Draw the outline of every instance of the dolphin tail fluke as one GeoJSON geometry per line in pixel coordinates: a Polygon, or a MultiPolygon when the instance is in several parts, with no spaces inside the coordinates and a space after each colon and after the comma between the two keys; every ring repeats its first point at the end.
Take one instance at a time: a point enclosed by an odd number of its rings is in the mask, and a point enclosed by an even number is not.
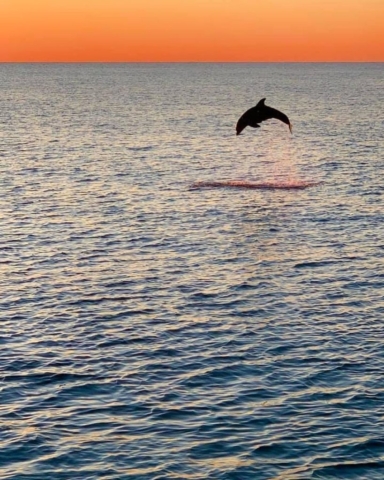
{"type": "Polygon", "coordinates": [[[276,109],[269,107],[268,108],[268,118],[274,118],[279,120],[288,125],[291,133],[292,133],[292,127],[289,118],[282,112],[276,109]]]}

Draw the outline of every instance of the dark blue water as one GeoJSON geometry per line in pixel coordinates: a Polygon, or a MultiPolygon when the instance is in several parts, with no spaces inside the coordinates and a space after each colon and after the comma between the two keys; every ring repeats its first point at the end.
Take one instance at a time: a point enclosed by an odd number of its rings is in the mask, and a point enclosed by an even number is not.
{"type": "Polygon", "coordinates": [[[1,333],[0,472],[1,479],[151,480],[192,479],[233,480],[384,479],[384,289],[383,136],[384,72],[382,64],[146,64],[31,65],[1,64],[0,69],[0,288],[1,333]],[[239,116],[262,98],[291,117],[294,134],[283,124],[272,119],[236,138],[234,127],[239,116]],[[250,180],[258,182],[323,182],[305,190],[188,189],[195,181],[250,180]]]}

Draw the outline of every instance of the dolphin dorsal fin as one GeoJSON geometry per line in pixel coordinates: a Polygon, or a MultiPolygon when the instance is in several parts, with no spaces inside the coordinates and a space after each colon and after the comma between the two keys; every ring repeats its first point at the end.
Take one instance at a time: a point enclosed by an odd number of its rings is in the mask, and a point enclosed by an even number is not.
{"type": "Polygon", "coordinates": [[[263,107],[265,106],[264,103],[266,99],[267,98],[265,98],[261,99],[257,104],[256,107],[263,107]]]}

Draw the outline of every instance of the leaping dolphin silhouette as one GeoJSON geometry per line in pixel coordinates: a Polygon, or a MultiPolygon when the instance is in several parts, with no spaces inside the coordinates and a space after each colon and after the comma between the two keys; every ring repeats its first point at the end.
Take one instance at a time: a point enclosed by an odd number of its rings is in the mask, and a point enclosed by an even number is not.
{"type": "Polygon", "coordinates": [[[265,105],[265,98],[263,98],[256,105],[245,112],[239,119],[236,126],[236,134],[238,135],[248,126],[255,128],[259,128],[260,127],[259,123],[272,118],[278,119],[288,125],[291,133],[292,133],[292,126],[289,119],[285,114],[274,108],[265,105]]]}

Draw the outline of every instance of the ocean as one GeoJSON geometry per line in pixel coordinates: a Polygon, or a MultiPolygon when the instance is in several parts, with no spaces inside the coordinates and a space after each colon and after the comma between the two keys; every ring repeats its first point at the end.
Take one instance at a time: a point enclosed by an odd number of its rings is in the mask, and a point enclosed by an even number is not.
{"type": "Polygon", "coordinates": [[[235,480],[384,479],[384,227],[383,191],[384,64],[323,63],[231,64],[0,64],[0,328],[0,478],[16,480],[177,480],[235,480]],[[278,120],[270,120],[236,137],[235,124],[242,113],[265,97],[266,104],[285,112],[292,122],[293,134],[278,120]],[[190,188],[197,182],[309,183],[306,189],[190,188]]]}

